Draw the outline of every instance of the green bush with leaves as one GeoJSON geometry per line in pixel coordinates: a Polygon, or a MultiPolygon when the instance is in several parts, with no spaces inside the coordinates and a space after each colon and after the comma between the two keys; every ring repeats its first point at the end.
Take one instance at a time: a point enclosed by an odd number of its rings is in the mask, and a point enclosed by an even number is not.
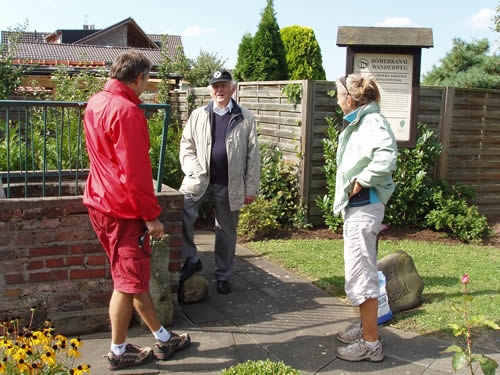
{"type": "Polygon", "coordinates": [[[245,236],[248,241],[271,237],[274,232],[275,231],[280,228],[277,215],[274,213],[275,209],[273,202],[265,199],[261,196],[258,196],[252,204],[246,206],[240,211],[238,227],[238,236],[245,236]]]}
{"type": "Polygon", "coordinates": [[[335,191],[337,166],[336,165],[336,153],[338,145],[338,136],[341,131],[340,122],[342,118],[342,112],[339,107],[336,117],[327,117],[326,120],[328,125],[327,132],[327,136],[322,141],[325,161],[323,169],[324,169],[328,194],[326,194],[322,197],[317,197],[316,202],[317,206],[323,211],[323,217],[328,228],[336,232],[342,227],[343,221],[341,217],[333,214],[334,199],[335,191]]]}
{"type": "MultiPolygon", "coordinates": [[[[444,181],[434,181],[432,177],[433,169],[438,161],[442,147],[436,135],[423,123],[418,123],[417,128],[418,134],[415,148],[398,148],[398,162],[394,177],[396,188],[386,208],[384,221],[391,225],[405,225],[442,231],[465,242],[479,242],[488,237],[490,233],[486,218],[480,214],[473,202],[475,194],[472,188],[461,185],[450,186],[444,181]]],[[[324,168],[326,176],[328,194],[316,200],[316,204],[322,210],[325,221],[329,228],[337,232],[342,226],[342,217],[333,215],[333,203],[335,192],[336,158],[337,141],[340,131],[338,119],[328,118],[327,136],[323,141],[325,164],[324,168]]]]}
{"type": "Polygon", "coordinates": [[[285,365],[282,361],[276,362],[266,359],[267,360],[249,361],[231,367],[227,369],[222,370],[221,375],[253,375],[257,374],[262,375],[299,375],[302,373],[300,371],[292,368],[292,367],[285,365]]]}
{"type": "Polygon", "coordinates": [[[260,235],[264,233],[270,233],[278,227],[283,228],[307,228],[311,226],[307,221],[306,208],[302,200],[298,191],[298,178],[293,168],[284,161],[282,151],[275,145],[261,144],[261,175],[260,182],[259,199],[243,208],[240,213],[240,222],[238,228],[239,234],[252,235],[251,231],[257,235],[256,231],[247,225],[259,219],[260,235]]]}
{"type": "Polygon", "coordinates": [[[438,231],[444,231],[464,242],[471,243],[479,242],[491,235],[491,231],[489,227],[486,219],[471,202],[475,199],[476,195],[473,189],[468,186],[457,184],[453,186],[449,186],[446,182],[442,181],[440,185],[434,188],[432,198],[435,207],[425,216],[426,226],[438,231]]]}
{"type": "MultiPolygon", "coordinates": [[[[182,135],[182,126],[180,122],[175,116],[171,116],[168,126],[167,139],[164,162],[163,175],[163,179],[162,183],[176,189],[180,187],[184,175],[181,169],[180,164],[179,157],[180,139],[182,135]]],[[[157,178],[160,157],[164,120],[164,111],[160,110],[148,119],[150,138],[150,157],[153,169],[153,178],[157,178]]]]}
{"type": "Polygon", "coordinates": [[[386,208],[385,221],[393,225],[412,225],[420,227],[425,227],[425,215],[434,207],[432,197],[433,192],[431,188],[434,184],[432,175],[433,169],[438,162],[442,147],[435,133],[431,131],[425,123],[417,123],[417,135],[416,146],[413,148],[398,148],[398,155],[397,168],[393,176],[396,184],[396,188],[386,208]]]}

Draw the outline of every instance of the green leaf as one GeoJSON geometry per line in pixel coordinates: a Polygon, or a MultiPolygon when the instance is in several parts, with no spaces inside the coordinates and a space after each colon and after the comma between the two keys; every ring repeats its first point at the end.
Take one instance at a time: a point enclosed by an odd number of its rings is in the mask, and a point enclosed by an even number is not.
{"type": "Polygon", "coordinates": [[[494,375],[495,373],[495,369],[498,368],[498,363],[494,360],[488,357],[483,354],[481,359],[479,360],[480,364],[482,370],[484,375],[494,375]]]}
{"type": "Polygon", "coordinates": [[[468,360],[466,355],[462,352],[458,352],[453,356],[452,363],[452,368],[456,371],[457,371],[463,368],[468,364],[468,360]]]}
{"type": "Polygon", "coordinates": [[[463,349],[460,346],[456,345],[451,345],[443,351],[440,353],[448,353],[452,352],[459,353],[463,353],[463,349]]]}
{"type": "Polygon", "coordinates": [[[487,319],[483,321],[483,324],[488,327],[493,329],[498,330],[500,329],[500,326],[493,321],[488,319],[487,319]]]}

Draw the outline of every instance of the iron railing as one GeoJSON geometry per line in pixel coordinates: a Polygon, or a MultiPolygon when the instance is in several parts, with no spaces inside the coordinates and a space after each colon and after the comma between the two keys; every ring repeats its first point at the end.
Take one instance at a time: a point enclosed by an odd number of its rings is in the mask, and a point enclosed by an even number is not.
{"type": "MultiPolygon", "coordinates": [[[[13,188],[19,190],[14,196],[19,197],[44,196],[80,195],[88,172],[88,160],[83,129],[83,113],[86,107],[86,102],[41,101],[33,100],[0,100],[0,175],[7,198],[13,197],[13,188]],[[69,191],[64,189],[69,182],[72,186],[69,191]]],[[[156,192],[161,192],[164,168],[169,119],[171,108],[169,104],[140,104],[147,115],[160,110],[164,113],[158,164],[156,192]]]]}

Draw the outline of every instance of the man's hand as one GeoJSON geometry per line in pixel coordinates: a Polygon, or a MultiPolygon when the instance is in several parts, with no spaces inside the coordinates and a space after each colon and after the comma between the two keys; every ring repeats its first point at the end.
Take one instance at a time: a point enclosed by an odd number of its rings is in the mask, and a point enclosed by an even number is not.
{"type": "Polygon", "coordinates": [[[150,235],[154,238],[160,238],[164,236],[164,227],[163,223],[160,222],[158,218],[152,221],[145,221],[145,223],[150,235]]]}
{"type": "Polygon", "coordinates": [[[244,200],[244,204],[246,205],[250,204],[254,201],[255,197],[254,196],[250,196],[246,195],[244,200]]]}

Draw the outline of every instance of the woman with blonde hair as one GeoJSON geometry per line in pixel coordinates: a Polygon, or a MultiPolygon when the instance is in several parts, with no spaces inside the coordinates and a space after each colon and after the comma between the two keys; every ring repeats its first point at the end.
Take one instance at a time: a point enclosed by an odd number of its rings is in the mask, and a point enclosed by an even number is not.
{"type": "Polygon", "coordinates": [[[377,237],[380,230],[385,211],[385,207],[395,188],[392,175],[396,167],[397,155],[397,147],[396,140],[387,120],[380,112],[380,91],[374,79],[361,74],[351,74],[336,81],[337,101],[344,114],[344,119],[348,124],[339,136],[336,160],[337,167],[334,214],[341,213],[344,221],[343,229],[345,270],[345,291],[352,304],[359,307],[360,322],[352,325],[337,335],[338,340],[349,345],[337,349],[337,357],[350,361],[358,361],[367,360],[376,362],[384,360],[382,345],[379,339],[377,320],[379,289],[377,261],[377,237]]]}

